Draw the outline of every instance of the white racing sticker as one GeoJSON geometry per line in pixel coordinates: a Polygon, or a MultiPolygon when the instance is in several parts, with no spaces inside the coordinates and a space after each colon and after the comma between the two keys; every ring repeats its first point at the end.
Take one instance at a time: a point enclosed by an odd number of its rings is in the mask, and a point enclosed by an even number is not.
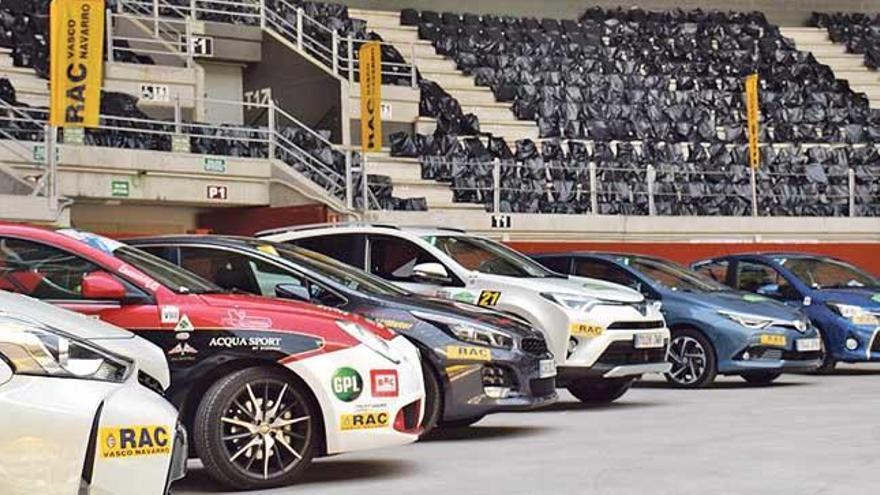
{"type": "Polygon", "coordinates": [[[175,306],[161,306],[160,311],[160,320],[162,324],[175,324],[179,322],[180,318],[180,312],[179,307],[175,306]]]}

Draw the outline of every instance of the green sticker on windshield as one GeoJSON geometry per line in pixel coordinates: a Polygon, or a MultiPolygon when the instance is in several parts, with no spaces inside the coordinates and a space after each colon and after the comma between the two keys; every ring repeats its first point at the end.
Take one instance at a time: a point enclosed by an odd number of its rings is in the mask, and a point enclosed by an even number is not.
{"type": "Polygon", "coordinates": [[[745,294],[742,299],[748,302],[764,302],[769,300],[769,299],[763,296],[755,294],[745,294]]]}
{"type": "Polygon", "coordinates": [[[475,301],[475,296],[471,293],[467,291],[461,291],[452,295],[452,299],[456,301],[468,303],[473,304],[475,301]]]}
{"type": "Polygon", "coordinates": [[[880,293],[877,293],[872,296],[872,301],[879,302],[880,302],[880,293]]]}

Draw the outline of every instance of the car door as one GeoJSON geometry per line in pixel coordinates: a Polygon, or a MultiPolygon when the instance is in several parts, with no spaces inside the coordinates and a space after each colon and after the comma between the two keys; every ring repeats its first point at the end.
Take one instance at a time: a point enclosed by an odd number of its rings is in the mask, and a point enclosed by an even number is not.
{"type": "Polygon", "coordinates": [[[93,316],[125,328],[160,328],[159,309],[154,297],[120,275],[109,271],[93,262],[78,255],[45,243],[8,237],[0,237],[0,289],[21,293],[86,315],[93,316]],[[94,300],[84,297],[82,282],[85,276],[97,272],[105,272],[124,286],[126,293],[121,300],[94,300]]]}
{"type": "Polygon", "coordinates": [[[417,244],[405,238],[382,234],[372,234],[368,236],[367,270],[371,273],[400,286],[412,292],[434,296],[442,287],[464,286],[451,269],[442,263],[439,259],[417,244]],[[446,271],[445,276],[440,275],[429,280],[416,274],[414,270],[416,266],[429,264],[438,265],[446,271]]]}
{"type": "Polygon", "coordinates": [[[737,289],[775,299],[791,306],[801,308],[803,304],[804,295],[799,292],[794,283],[778,270],[770,264],[759,260],[745,260],[739,259],[735,264],[733,276],[733,286],[737,289]]]}

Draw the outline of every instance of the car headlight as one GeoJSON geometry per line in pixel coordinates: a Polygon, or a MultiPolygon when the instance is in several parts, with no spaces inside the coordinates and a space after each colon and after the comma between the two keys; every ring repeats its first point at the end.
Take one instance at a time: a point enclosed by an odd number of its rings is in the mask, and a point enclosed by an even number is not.
{"type": "Polygon", "coordinates": [[[772,324],[774,320],[770,318],[759,315],[749,314],[721,310],[717,313],[745,327],[753,329],[763,329],[772,324]]]}
{"type": "Polygon", "coordinates": [[[11,364],[16,374],[27,375],[83,379],[121,383],[127,379],[133,368],[133,361],[111,353],[86,341],[56,329],[28,321],[3,319],[0,323],[0,352],[11,364]]]}
{"type": "Polygon", "coordinates": [[[840,316],[847,319],[855,325],[880,325],[880,318],[859,306],[832,302],[828,302],[827,305],[831,310],[840,316]]]}
{"type": "Polygon", "coordinates": [[[576,311],[587,312],[600,302],[600,300],[579,294],[561,293],[541,293],[541,296],[565,308],[576,311]]]}
{"type": "Polygon", "coordinates": [[[510,334],[503,332],[466,320],[446,317],[417,311],[413,311],[412,314],[420,319],[436,324],[458,339],[473,344],[506,349],[512,349],[514,346],[514,339],[510,334]]]}
{"type": "Polygon", "coordinates": [[[399,364],[401,360],[397,353],[387,342],[379,337],[374,333],[353,321],[336,320],[336,323],[341,329],[367,347],[395,364],[399,364]]]}

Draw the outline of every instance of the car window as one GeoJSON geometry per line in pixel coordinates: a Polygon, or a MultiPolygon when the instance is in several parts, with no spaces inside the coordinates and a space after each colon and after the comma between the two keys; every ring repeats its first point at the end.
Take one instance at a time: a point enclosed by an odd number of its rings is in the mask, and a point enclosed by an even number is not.
{"type": "MultiPolygon", "coordinates": [[[[82,300],[82,279],[88,273],[104,270],[97,265],[81,257],[51,246],[30,241],[8,238],[0,238],[0,289],[23,294],[39,299],[64,300],[82,300]]],[[[130,284],[120,279],[131,294],[138,291],[130,284]]]]}
{"type": "Polygon", "coordinates": [[[805,284],[816,289],[847,288],[877,288],[880,284],[876,278],[850,264],[830,258],[804,257],[791,257],[777,256],[773,260],[788,269],[805,284]]]}
{"type": "Polygon", "coordinates": [[[793,300],[798,298],[797,292],[782,275],[772,267],[762,263],[746,261],[739,261],[737,264],[736,279],[736,288],[745,291],[756,293],[770,297],[783,300],[793,300]]]}
{"type": "Polygon", "coordinates": [[[725,260],[720,260],[716,261],[712,261],[700,264],[694,267],[694,270],[720,283],[725,284],[727,283],[727,279],[729,266],[729,262],[725,260]]]}
{"type": "Polygon", "coordinates": [[[347,264],[363,269],[365,268],[365,240],[366,236],[362,234],[335,234],[329,235],[299,239],[289,242],[291,244],[305,248],[325,255],[347,264]]]}
{"type": "Polygon", "coordinates": [[[234,289],[253,294],[263,294],[261,289],[252,270],[249,258],[241,254],[223,250],[195,247],[180,247],[180,265],[184,268],[213,282],[222,288],[228,290],[234,289]]]}
{"type": "Polygon", "coordinates": [[[419,282],[413,276],[413,268],[417,265],[425,263],[440,263],[438,259],[416,244],[408,240],[388,235],[370,235],[369,240],[370,250],[370,258],[369,271],[373,274],[390,281],[403,282],[419,282]]]}
{"type": "Polygon", "coordinates": [[[570,274],[570,258],[563,256],[554,256],[552,257],[541,257],[538,262],[549,269],[559,273],[566,274],[570,274]]]}
{"type": "Polygon", "coordinates": [[[624,270],[610,263],[597,260],[581,259],[574,259],[574,275],[602,280],[615,283],[639,290],[641,285],[635,278],[624,270]]]}
{"type": "Polygon", "coordinates": [[[497,242],[484,238],[469,236],[447,235],[432,235],[421,237],[427,242],[454,260],[465,269],[487,274],[527,278],[548,278],[558,275],[530,258],[497,242]]]}

